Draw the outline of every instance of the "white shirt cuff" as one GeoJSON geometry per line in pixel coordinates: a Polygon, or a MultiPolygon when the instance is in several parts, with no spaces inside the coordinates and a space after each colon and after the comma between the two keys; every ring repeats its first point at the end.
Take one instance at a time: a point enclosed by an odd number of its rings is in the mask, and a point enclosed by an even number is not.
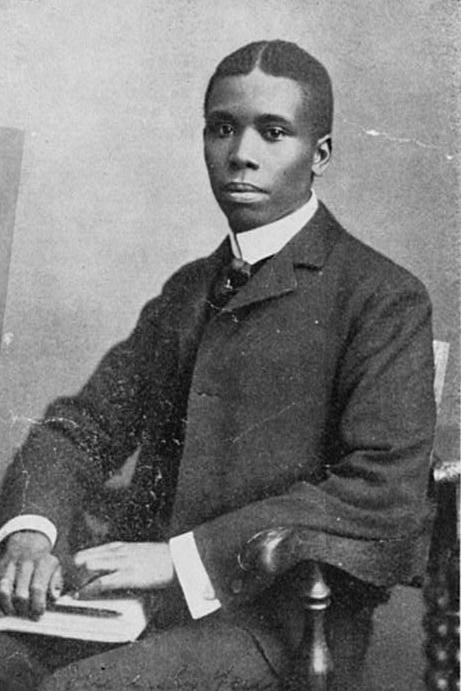
{"type": "Polygon", "coordinates": [[[0,542],[1,542],[15,532],[24,530],[41,532],[50,540],[52,548],[54,547],[57,536],[57,529],[51,521],[44,517],[31,514],[15,516],[6,523],[0,528],[0,542]]]}
{"type": "Polygon", "coordinates": [[[221,603],[217,597],[199,554],[192,531],[170,539],[169,543],[170,551],[175,570],[191,615],[193,619],[198,619],[212,613],[221,607],[221,603]]]}

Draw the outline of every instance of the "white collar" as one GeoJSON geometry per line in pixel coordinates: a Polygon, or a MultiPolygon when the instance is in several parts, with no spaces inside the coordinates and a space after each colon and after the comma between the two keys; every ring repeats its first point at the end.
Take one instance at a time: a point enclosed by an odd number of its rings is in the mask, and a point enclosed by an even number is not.
{"type": "Polygon", "coordinates": [[[307,203],[292,213],[272,223],[258,227],[252,230],[236,234],[229,229],[229,237],[234,256],[242,259],[252,265],[259,261],[275,254],[283,248],[307,223],[314,215],[318,207],[318,199],[313,189],[311,195],[307,203]]]}

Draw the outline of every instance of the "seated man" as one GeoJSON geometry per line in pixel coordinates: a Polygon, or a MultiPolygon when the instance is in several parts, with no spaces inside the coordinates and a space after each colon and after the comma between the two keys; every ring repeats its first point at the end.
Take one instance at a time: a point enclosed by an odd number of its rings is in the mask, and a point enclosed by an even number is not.
{"type": "Polygon", "coordinates": [[[361,670],[370,635],[373,610],[392,585],[420,571],[430,511],[426,495],[434,421],[431,307],[424,287],[413,276],[348,234],[313,193],[313,179],[324,172],[330,160],[333,101],[330,79],[323,65],[293,43],[263,40],[241,48],[218,64],[205,95],[205,158],[213,193],[230,226],[229,236],[210,257],[189,263],[167,281],[160,296],[147,303],[132,334],[108,353],[78,395],[56,400],[32,431],[7,472],[1,502],[3,553],[0,564],[1,605],[5,612],[40,613],[69,555],[90,573],[104,572],[81,591],[81,596],[131,588],[157,592],[155,614],[141,641],[114,650],[17,635],[1,637],[0,688],[34,688],[42,680],[42,689],[196,688],[200,689],[279,688],[289,654],[299,641],[302,615],[288,574],[281,580],[265,583],[240,566],[239,551],[259,530],[300,524],[311,531],[311,558],[321,562],[334,595],[327,619],[327,632],[337,671],[331,688],[359,690],[361,670]],[[73,552],[75,519],[90,497],[139,448],[125,514],[118,516],[116,541],[73,552]]]}

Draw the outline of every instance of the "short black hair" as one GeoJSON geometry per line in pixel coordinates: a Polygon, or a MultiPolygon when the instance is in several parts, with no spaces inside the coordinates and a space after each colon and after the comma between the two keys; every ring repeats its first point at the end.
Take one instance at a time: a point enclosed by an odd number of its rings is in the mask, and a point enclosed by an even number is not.
{"type": "Polygon", "coordinates": [[[218,65],[208,84],[204,101],[204,109],[206,113],[211,92],[216,81],[222,78],[241,75],[248,75],[256,68],[269,75],[290,78],[300,84],[309,109],[309,118],[314,136],[318,139],[331,133],[333,120],[333,96],[331,80],[325,67],[314,57],[294,43],[281,40],[268,40],[250,43],[229,54],[218,65]]]}

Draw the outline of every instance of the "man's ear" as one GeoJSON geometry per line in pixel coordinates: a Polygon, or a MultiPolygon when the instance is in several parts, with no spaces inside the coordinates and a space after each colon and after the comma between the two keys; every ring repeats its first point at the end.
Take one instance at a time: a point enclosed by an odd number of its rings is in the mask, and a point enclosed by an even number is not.
{"type": "Polygon", "coordinates": [[[332,152],[332,141],[331,134],[328,134],[318,140],[316,146],[313,159],[312,172],[315,176],[321,177],[329,164],[332,152]]]}

